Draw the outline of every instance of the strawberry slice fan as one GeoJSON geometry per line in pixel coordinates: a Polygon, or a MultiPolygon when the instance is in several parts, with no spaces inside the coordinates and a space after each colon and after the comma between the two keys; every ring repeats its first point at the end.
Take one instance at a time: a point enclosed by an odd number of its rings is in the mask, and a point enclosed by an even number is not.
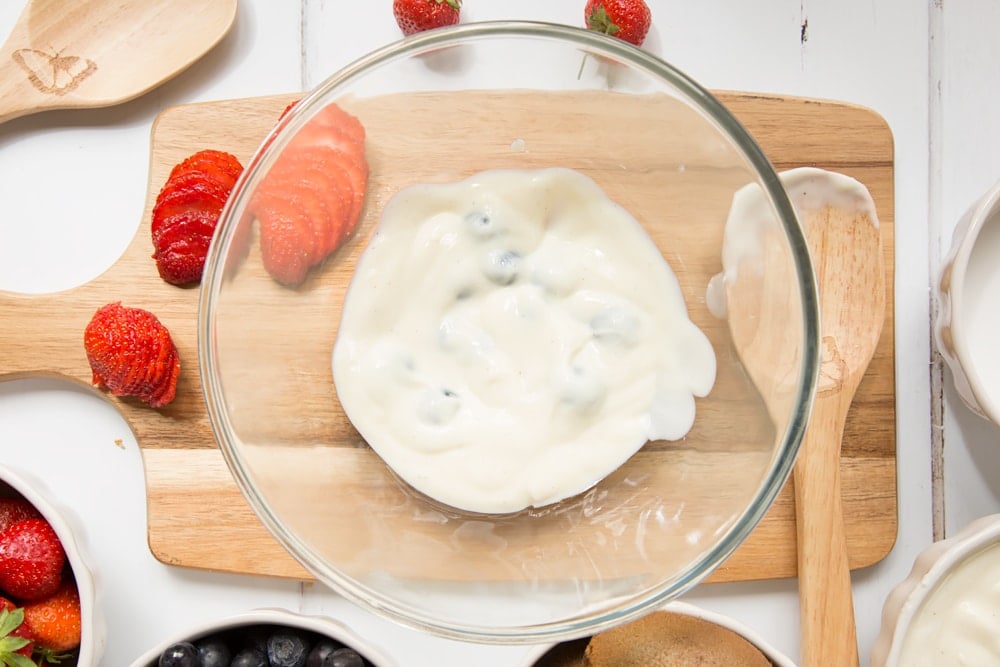
{"type": "Polygon", "coordinates": [[[335,104],[330,104],[308,121],[283,151],[257,188],[249,207],[259,224],[262,261],[265,268],[274,279],[286,285],[296,285],[302,282],[310,269],[325,260],[355,229],[361,214],[369,171],[365,156],[365,130],[359,120],[335,104]]]}

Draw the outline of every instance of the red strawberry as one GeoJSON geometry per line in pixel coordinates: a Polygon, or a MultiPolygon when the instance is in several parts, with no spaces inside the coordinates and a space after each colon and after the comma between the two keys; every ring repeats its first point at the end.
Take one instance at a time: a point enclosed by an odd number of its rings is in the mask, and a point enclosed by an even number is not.
{"type": "Polygon", "coordinates": [[[644,0],[588,0],[584,12],[585,24],[587,28],[613,36],[638,46],[642,45],[647,35],[651,25],[651,15],[649,7],[644,0]]]}
{"type": "Polygon", "coordinates": [[[281,120],[298,104],[299,100],[295,100],[288,104],[284,109],[279,116],[279,121],[281,120]]]}
{"type": "Polygon", "coordinates": [[[23,498],[19,497],[5,497],[0,499],[0,532],[3,532],[9,526],[18,521],[28,518],[41,518],[41,514],[30,502],[23,498]]]}
{"type": "Polygon", "coordinates": [[[396,21],[404,35],[410,35],[427,30],[457,24],[460,18],[461,0],[393,0],[393,11],[396,21]]]}
{"type": "Polygon", "coordinates": [[[214,232],[221,212],[243,168],[236,157],[223,151],[207,149],[193,154],[174,166],[166,182],[159,192],[151,214],[151,231],[154,248],[153,254],[160,277],[167,282],[179,286],[195,284],[201,280],[209,242],[200,242],[178,245],[175,234],[168,240],[165,233],[186,216],[194,216],[209,223],[208,241],[214,232]]]}
{"type": "Polygon", "coordinates": [[[59,654],[75,649],[80,646],[82,621],[79,594],[75,584],[72,580],[66,580],[53,595],[24,605],[24,616],[35,636],[36,647],[43,656],[59,654]]]}
{"type": "Polygon", "coordinates": [[[224,173],[233,183],[243,172],[243,166],[236,157],[229,153],[222,151],[210,149],[205,149],[191,155],[173,168],[168,180],[186,171],[201,171],[214,174],[224,173]]]}
{"type": "Polygon", "coordinates": [[[166,327],[150,312],[139,308],[123,307],[119,301],[105,305],[96,311],[84,332],[84,346],[93,374],[93,383],[100,388],[105,388],[116,396],[134,396],[156,409],[173,401],[180,370],[180,363],[176,348],[166,327]]]}
{"type": "Polygon", "coordinates": [[[35,667],[36,663],[30,660],[35,646],[34,635],[29,623],[24,619],[24,608],[19,608],[7,599],[0,597],[0,665],[16,667],[35,667]]]}
{"type": "Polygon", "coordinates": [[[38,518],[30,518],[14,523],[0,534],[0,588],[13,597],[23,600],[36,600],[51,595],[60,585],[66,560],[65,553],[58,536],[46,520],[38,518]]]}
{"type": "Polygon", "coordinates": [[[249,208],[258,221],[263,265],[270,275],[283,284],[294,285],[304,280],[310,268],[326,259],[354,229],[362,211],[368,176],[368,167],[365,155],[365,130],[359,119],[332,103],[320,111],[300,130],[283,151],[254,194],[249,208]]]}

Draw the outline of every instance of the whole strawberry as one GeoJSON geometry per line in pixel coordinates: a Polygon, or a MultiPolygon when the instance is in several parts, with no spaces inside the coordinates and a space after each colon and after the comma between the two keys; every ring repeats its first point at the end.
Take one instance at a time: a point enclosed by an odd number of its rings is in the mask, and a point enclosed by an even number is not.
{"type": "Polygon", "coordinates": [[[30,502],[23,498],[19,497],[4,497],[0,499],[0,533],[14,523],[27,518],[40,518],[41,514],[30,502]]]}
{"type": "Polygon", "coordinates": [[[178,353],[167,328],[150,312],[142,309],[122,306],[119,301],[105,305],[97,310],[84,331],[84,346],[93,374],[93,383],[99,387],[106,388],[115,396],[133,396],[155,408],[163,407],[174,399],[180,370],[178,353]]]}
{"type": "Polygon", "coordinates": [[[45,519],[31,518],[14,523],[0,534],[0,588],[12,597],[25,601],[36,600],[51,595],[60,585],[66,558],[61,542],[49,523],[45,519]]]}
{"type": "Polygon", "coordinates": [[[427,30],[457,24],[460,18],[461,0],[393,0],[393,11],[396,21],[404,35],[410,35],[427,30]]]}
{"type": "Polygon", "coordinates": [[[34,635],[28,623],[24,619],[24,608],[19,608],[7,599],[0,597],[0,665],[15,667],[35,667],[36,663],[30,660],[35,646],[34,635]]]}
{"type": "Polygon", "coordinates": [[[637,46],[641,46],[647,35],[651,25],[651,12],[644,0],[588,0],[584,12],[586,28],[616,37],[637,46]]]}
{"type": "Polygon", "coordinates": [[[43,599],[25,604],[24,609],[24,616],[35,636],[36,652],[54,662],[59,655],[75,649],[80,646],[82,621],[79,594],[74,582],[70,579],[64,582],[55,593],[43,599]]]}

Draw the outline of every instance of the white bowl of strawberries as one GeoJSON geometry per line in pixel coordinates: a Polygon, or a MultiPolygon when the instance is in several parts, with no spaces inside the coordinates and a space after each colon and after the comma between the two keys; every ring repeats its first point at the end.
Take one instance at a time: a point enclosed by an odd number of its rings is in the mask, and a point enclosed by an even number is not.
{"type": "Polygon", "coordinates": [[[32,667],[59,663],[61,667],[98,665],[103,651],[105,632],[96,602],[97,593],[93,576],[81,546],[78,523],[70,510],[55,503],[43,483],[23,472],[0,465],[0,664],[18,667],[32,667]]]}

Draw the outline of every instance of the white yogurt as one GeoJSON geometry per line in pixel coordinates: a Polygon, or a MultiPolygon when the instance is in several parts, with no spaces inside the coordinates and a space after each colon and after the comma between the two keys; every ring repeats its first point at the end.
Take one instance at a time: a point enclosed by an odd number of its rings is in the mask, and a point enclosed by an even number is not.
{"type": "Polygon", "coordinates": [[[908,667],[933,667],[944,665],[951,667],[976,667],[1000,664],[1000,545],[993,545],[969,557],[944,578],[929,595],[915,614],[904,639],[898,664],[908,667]]]}
{"type": "Polygon", "coordinates": [[[688,432],[695,418],[695,396],[705,396],[714,384],[716,361],[709,339],[689,320],[677,278],[641,225],[588,178],[571,169],[555,168],[533,171],[501,170],[483,172],[458,183],[413,186],[398,193],[386,206],[376,233],[360,258],[345,300],[333,361],[334,380],[344,412],[367,442],[400,477],[428,496],[455,507],[476,512],[502,513],[549,504],[586,490],[621,465],[648,440],[678,440],[688,432]]]}
{"type": "MultiPolygon", "coordinates": [[[[760,276],[765,272],[764,264],[771,253],[764,247],[772,237],[784,239],[784,234],[769,233],[778,228],[779,222],[771,202],[757,182],[743,187],[735,193],[725,227],[722,251],[722,271],[711,278],[706,291],[706,302],[713,315],[723,320],[727,315],[726,290],[737,280],[740,269],[750,269],[760,276]]],[[[851,210],[867,217],[875,227],[879,226],[874,200],[865,185],[845,174],[812,167],[801,167],[779,172],[779,178],[800,221],[808,221],[811,214],[828,207],[851,210]]]]}

